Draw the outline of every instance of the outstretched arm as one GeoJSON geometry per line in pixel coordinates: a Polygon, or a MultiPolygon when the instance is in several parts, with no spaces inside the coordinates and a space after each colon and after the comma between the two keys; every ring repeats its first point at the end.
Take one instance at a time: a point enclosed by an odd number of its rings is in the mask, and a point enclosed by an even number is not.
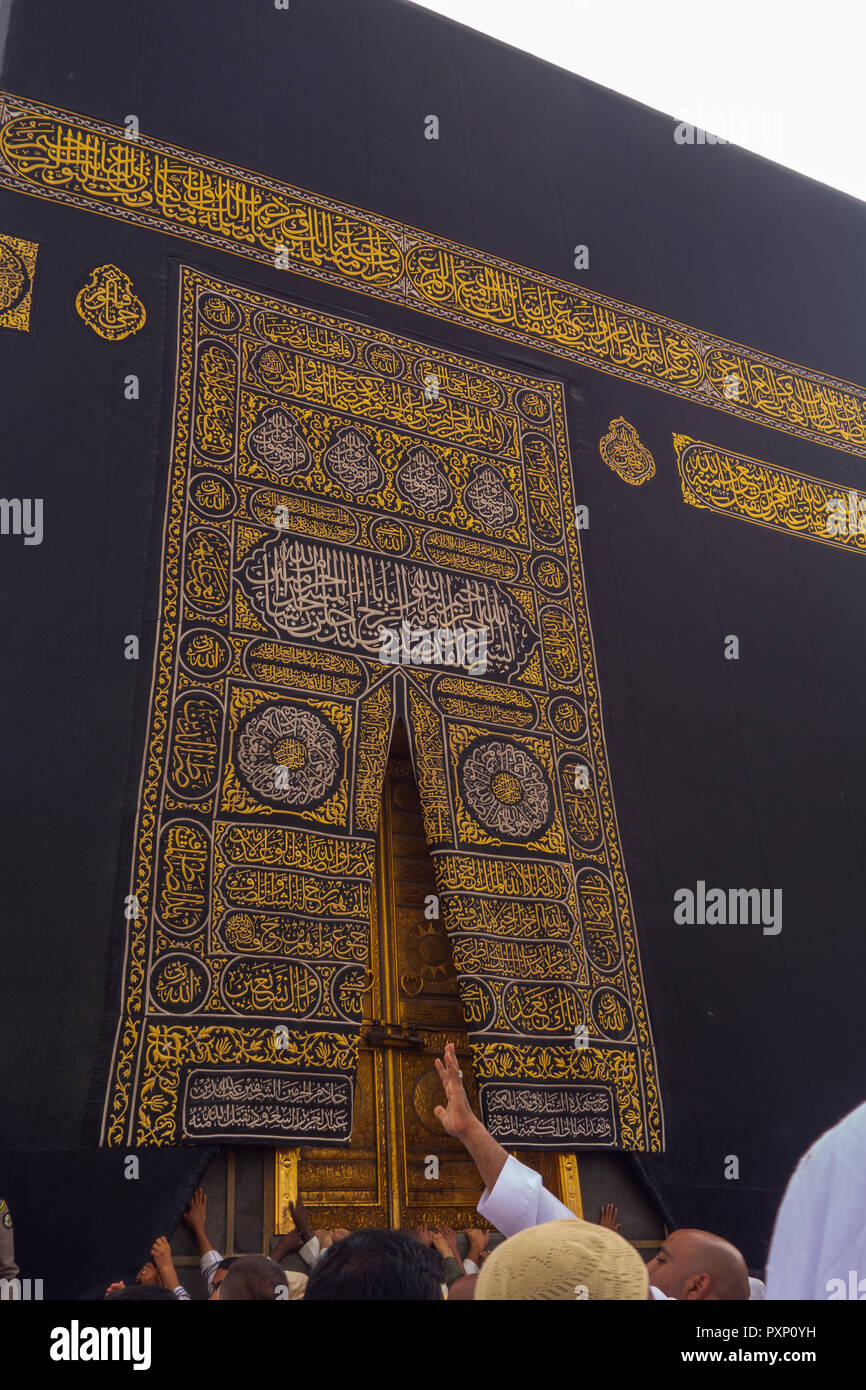
{"type": "Polygon", "coordinates": [[[298,1248],[298,1252],[307,1265],[313,1267],[321,1254],[321,1245],[312,1227],[310,1217],[299,1194],[296,1202],[289,1202],[289,1211],[295,1223],[296,1231],[300,1238],[301,1244],[298,1248]]]}
{"type": "Polygon", "coordinates": [[[206,1195],[201,1188],[196,1188],[189,1207],[184,1213],[184,1220],[195,1238],[200,1257],[215,1248],[206,1233],[206,1218],[207,1200],[206,1195]]]}
{"type": "Polygon", "coordinates": [[[297,1253],[306,1242],[297,1229],[282,1236],[278,1243],[271,1252],[270,1257],[275,1263],[282,1265],[282,1261],[289,1253],[297,1253]]]}
{"type": "Polygon", "coordinates": [[[445,1092],[447,1105],[436,1107],[435,1112],[447,1133],[461,1141],[474,1161],[486,1189],[492,1191],[508,1157],[506,1150],[492,1137],[469,1105],[453,1045],[447,1044],[443,1062],[436,1058],[436,1067],[445,1092]]]}
{"type": "Polygon", "coordinates": [[[189,1301],[189,1295],[180,1283],[173,1263],[172,1254],[168,1240],[165,1236],[157,1238],[152,1248],[151,1255],[152,1261],[156,1268],[160,1283],[177,1297],[189,1301]]]}
{"type": "Polygon", "coordinates": [[[448,1044],[443,1061],[436,1060],[438,1074],[445,1090],[447,1106],[437,1106],[435,1113],[448,1133],[462,1142],[474,1161],[486,1189],[478,1205],[479,1213],[506,1236],[548,1221],[575,1217],[573,1213],[544,1188],[539,1174],[509,1155],[491,1135],[469,1106],[453,1045],[448,1044]]]}

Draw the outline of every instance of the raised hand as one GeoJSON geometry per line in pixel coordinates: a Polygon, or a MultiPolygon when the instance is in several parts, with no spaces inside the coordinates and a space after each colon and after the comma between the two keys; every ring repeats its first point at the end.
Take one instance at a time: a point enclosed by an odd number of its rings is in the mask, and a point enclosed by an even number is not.
{"type": "Polygon", "coordinates": [[[455,1232],[449,1227],[440,1227],[435,1230],[433,1236],[433,1245],[443,1257],[454,1257],[462,1267],[462,1262],[459,1254],[455,1232]]]}
{"type": "Polygon", "coordinates": [[[289,1210],[298,1232],[303,1237],[303,1243],[307,1243],[311,1238],[313,1233],[309,1214],[299,1195],[296,1202],[289,1202],[289,1210]]]}
{"type": "Polygon", "coordinates": [[[619,1231],[618,1210],[614,1204],[611,1203],[601,1206],[601,1213],[599,1224],[608,1229],[615,1231],[619,1231]]]}
{"type": "Polygon", "coordinates": [[[160,1282],[156,1267],[152,1261],[148,1261],[142,1267],[137,1276],[136,1281],[139,1284],[149,1286],[156,1285],[160,1282]]]}
{"type": "Polygon", "coordinates": [[[283,1257],[290,1253],[297,1253],[305,1243],[299,1232],[295,1230],[280,1237],[277,1245],[271,1253],[271,1258],[279,1264],[283,1257]]]}
{"type": "Polygon", "coordinates": [[[184,1221],[193,1230],[204,1230],[206,1222],[207,1196],[201,1188],[197,1188],[194,1193],[189,1207],[183,1214],[184,1221]]]}
{"type": "Polygon", "coordinates": [[[490,1231],[470,1227],[466,1232],[469,1243],[469,1248],[467,1258],[480,1265],[482,1256],[487,1252],[490,1236],[490,1231]]]}
{"type": "Polygon", "coordinates": [[[151,1256],[161,1284],[172,1291],[179,1283],[173,1263],[172,1253],[168,1239],[162,1235],[155,1241],[151,1251],[151,1256]]]}
{"type": "Polygon", "coordinates": [[[477,1124],[477,1119],[469,1104],[453,1044],[448,1044],[445,1049],[444,1059],[435,1058],[436,1068],[445,1092],[447,1106],[437,1106],[434,1112],[446,1131],[455,1138],[463,1139],[467,1131],[477,1124]]]}

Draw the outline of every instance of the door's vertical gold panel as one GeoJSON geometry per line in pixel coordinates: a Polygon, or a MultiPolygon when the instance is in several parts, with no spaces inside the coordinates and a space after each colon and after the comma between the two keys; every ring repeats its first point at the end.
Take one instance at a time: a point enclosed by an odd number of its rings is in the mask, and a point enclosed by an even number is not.
{"type": "Polygon", "coordinates": [[[556,1173],[559,1199],[578,1217],[583,1219],[583,1205],[577,1155],[570,1153],[556,1155],[556,1173]]]}
{"type": "MultiPolygon", "coordinates": [[[[297,1177],[298,1187],[315,1227],[383,1228],[392,1225],[389,1173],[389,1113],[386,1096],[386,1058],[366,1045],[363,1035],[375,1019],[382,1016],[383,1000],[380,947],[378,890],[374,888],[371,913],[370,968],[363,993],[362,1037],[358,1060],[352,1140],[350,1148],[302,1147],[298,1152],[297,1177]]],[[[288,1206],[278,1196],[278,1205],[285,1221],[288,1206]]],[[[292,1230],[291,1217],[281,1229],[292,1230]]]]}
{"type": "Polygon", "coordinates": [[[294,1223],[288,1205],[297,1201],[298,1194],[298,1169],[299,1151],[295,1149],[276,1150],[275,1156],[274,1193],[275,1201],[274,1230],[278,1235],[293,1230],[294,1223]]]}

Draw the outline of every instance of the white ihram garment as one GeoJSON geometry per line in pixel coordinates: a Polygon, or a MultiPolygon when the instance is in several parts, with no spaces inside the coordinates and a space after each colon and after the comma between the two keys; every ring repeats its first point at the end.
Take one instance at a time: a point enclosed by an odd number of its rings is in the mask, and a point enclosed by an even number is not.
{"type": "Polygon", "coordinates": [[[824,1300],[866,1297],[866,1102],[819,1138],[800,1160],[790,1180],[778,1213],[768,1259],[766,1299],[824,1300]]]}

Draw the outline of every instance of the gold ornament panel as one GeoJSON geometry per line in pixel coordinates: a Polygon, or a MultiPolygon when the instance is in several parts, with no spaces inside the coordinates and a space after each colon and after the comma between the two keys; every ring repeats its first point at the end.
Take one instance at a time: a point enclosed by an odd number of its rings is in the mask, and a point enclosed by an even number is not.
{"type": "Polygon", "coordinates": [[[0,326],[26,332],[30,330],[33,301],[33,288],[39,247],[38,243],[6,234],[0,232],[0,326]]]}
{"type": "Polygon", "coordinates": [[[83,322],[98,336],[110,342],[121,341],[141,330],[146,321],[146,308],[134,290],[131,279],[123,270],[111,263],[93,267],[85,284],[75,296],[75,308],[83,322]]]}
{"type": "Polygon", "coordinates": [[[111,1144],[225,1140],[318,1144],[348,1143],[362,1000],[369,978],[369,922],[381,791],[394,720],[405,717],[427,839],[480,1079],[481,1106],[497,1135],[524,1148],[603,1146],[659,1149],[664,1141],[651,1034],[611,789],[573,501],[562,386],[263,295],[186,266],[181,268],[174,432],[162,558],[161,617],[129,890],[139,910],[128,922],[122,1010],[105,1112],[104,1139],[111,1144]],[[403,646],[394,665],[382,660],[381,632],[386,628],[487,632],[486,665],[403,646]],[[578,762],[588,777],[578,792],[569,785],[578,762]],[[439,382],[435,412],[426,396],[431,375],[439,382]]]}
{"type": "Polygon", "coordinates": [[[651,453],[640,441],[637,430],[623,417],[618,417],[610,422],[608,429],[599,442],[599,451],[603,461],[625,481],[634,486],[639,486],[655,475],[655,462],[651,453]]]}

